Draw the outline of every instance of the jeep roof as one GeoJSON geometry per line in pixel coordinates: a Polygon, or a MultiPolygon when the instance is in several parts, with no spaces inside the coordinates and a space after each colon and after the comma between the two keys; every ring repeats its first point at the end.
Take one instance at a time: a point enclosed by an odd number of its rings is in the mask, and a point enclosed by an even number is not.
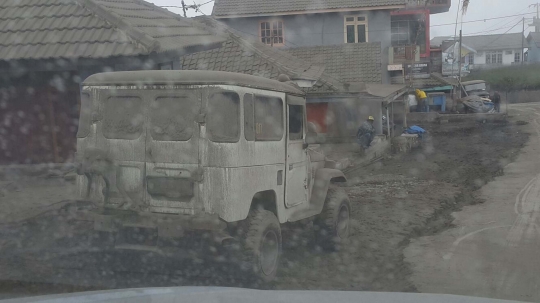
{"type": "Polygon", "coordinates": [[[291,84],[261,77],[244,74],[218,71],[195,71],[173,70],[153,70],[151,71],[128,71],[100,73],[92,75],[83,82],[83,85],[89,86],[108,85],[166,85],[177,84],[200,85],[232,85],[284,92],[296,95],[303,95],[305,93],[291,84]]]}

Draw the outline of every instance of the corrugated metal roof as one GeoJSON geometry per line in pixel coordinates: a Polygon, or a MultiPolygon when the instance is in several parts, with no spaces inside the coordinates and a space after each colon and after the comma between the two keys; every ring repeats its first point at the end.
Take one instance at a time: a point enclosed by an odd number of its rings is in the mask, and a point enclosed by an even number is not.
{"type": "Polygon", "coordinates": [[[142,0],[1,0],[0,5],[0,60],[72,58],[102,58],[120,56],[146,55],[152,52],[179,51],[194,47],[217,46],[227,38],[214,34],[194,19],[186,19],[142,0]]]}
{"type": "Polygon", "coordinates": [[[400,6],[405,7],[407,0],[321,0],[317,1],[309,0],[276,0],[272,1],[264,0],[216,0],[213,10],[214,17],[227,17],[249,15],[264,15],[284,13],[299,12],[306,13],[324,10],[339,9],[347,9],[392,6],[400,6]]]}

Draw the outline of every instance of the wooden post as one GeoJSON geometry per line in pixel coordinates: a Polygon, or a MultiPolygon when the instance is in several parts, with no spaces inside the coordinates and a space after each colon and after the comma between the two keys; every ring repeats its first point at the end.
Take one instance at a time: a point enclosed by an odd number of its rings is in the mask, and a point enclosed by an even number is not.
{"type": "Polygon", "coordinates": [[[462,96],[461,91],[461,83],[462,83],[461,79],[462,57],[462,30],[460,30],[459,45],[458,71],[458,82],[460,90],[459,91],[459,98],[463,97],[462,96]]]}
{"type": "Polygon", "coordinates": [[[59,153],[58,148],[58,143],[56,131],[55,115],[54,111],[54,107],[51,95],[50,88],[49,89],[48,87],[46,96],[47,96],[48,109],[49,113],[49,125],[51,133],[52,144],[54,160],[55,163],[59,163],[60,161],[59,153]]]}
{"type": "Polygon", "coordinates": [[[525,19],[524,16],[522,20],[523,24],[522,34],[521,53],[521,66],[525,65],[524,64],[524,42],[525,26],[525,19]]]}

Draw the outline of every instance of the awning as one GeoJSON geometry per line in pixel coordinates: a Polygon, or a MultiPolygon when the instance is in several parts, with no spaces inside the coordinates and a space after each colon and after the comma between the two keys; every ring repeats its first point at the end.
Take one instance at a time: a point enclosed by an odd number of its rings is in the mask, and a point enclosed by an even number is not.
{"type": "Polygon", "coordinates": [[[424,89],[424,92],[434,92],[445,91],[449,91],[453,89],[453,86],[438,86],[440,87],[435,87],[427,89],[424,89]]]}

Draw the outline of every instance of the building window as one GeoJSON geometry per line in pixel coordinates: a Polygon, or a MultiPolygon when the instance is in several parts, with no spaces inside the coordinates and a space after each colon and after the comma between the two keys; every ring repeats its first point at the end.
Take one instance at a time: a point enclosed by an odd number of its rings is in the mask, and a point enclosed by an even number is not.
{"type": "Polygon", "coordinates": [[[345,16],[345,23],[344,21],[345,29],[345,43],[359,43],[368,42],[368,24],[366,16],[345,16]]]}
{"type": "Polygon", "coordinates": [[[517,52],[514,55],[514,62],[518,63],[521,62],[521,53],[517,52]]]}
{"type": "Polygon", "coordinates": [[[508,55],[512,55],[513,51],[509,50],[510,51],[506,51],[507,56],[508,55]]]}
{"type": "Polygon", "coordinates": [[[391,43],[393,47],[416,45],[420,46],[420,53],[425,54],[427,50],[427,41],[429,40],[427,37],[425,15],[421,14],[407,14],[405,15],[397,15],[391,17],[391,43]]]}
{"type": "Polygon", "coordinates": [[[497,51],[499,52],[486,52],[486,64],[502,64],[503,62],[503,52],[501,51],[497,51]]]}
{"type": "Polygon", "coordinates": [[[470,65],[474,65],[474,55],[475,57],[474,53],[470,53],[468,56],[468,62],[470,65]]]}
{"type": "Polygon", "coordinates": [[[266,44],[270,45],[275,46],[275,45],[280,46],[284,45],[284,29],[282,21],[265,21],[260,23],[260,41],[266,44]]]}

